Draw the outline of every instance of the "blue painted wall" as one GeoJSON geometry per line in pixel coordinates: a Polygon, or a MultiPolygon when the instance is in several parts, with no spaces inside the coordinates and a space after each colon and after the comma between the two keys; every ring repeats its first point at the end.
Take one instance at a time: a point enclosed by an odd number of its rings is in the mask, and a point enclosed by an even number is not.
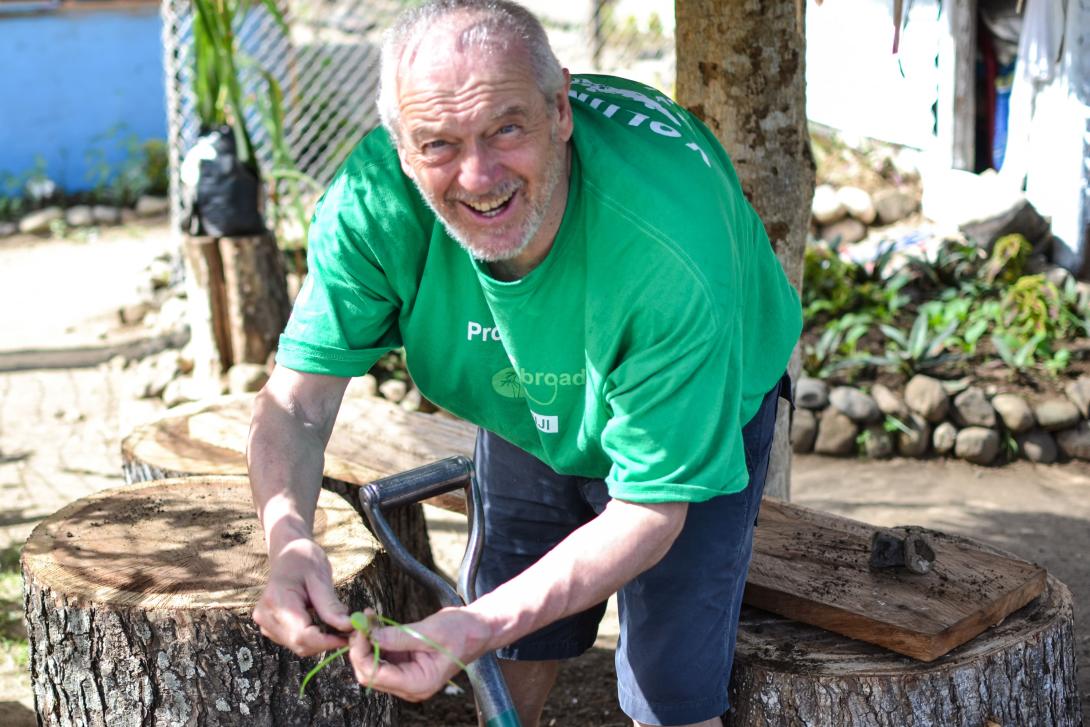
{"type": "Polygon", "coordinates": [[[110,165],[117,165],[126,155],[123,140],[134,133],[140,139],[166,139],[167,127],[160,20],[157,5],[119,10],[91,9],[63,9],[36,15],[0,15],[0,174],[24,175],[34,169],[37,156],[44,158],[46,174],[64,189],[72,191],[91,187],[87,174],[96,167],[87,154],[102,154],[110,165]]]}

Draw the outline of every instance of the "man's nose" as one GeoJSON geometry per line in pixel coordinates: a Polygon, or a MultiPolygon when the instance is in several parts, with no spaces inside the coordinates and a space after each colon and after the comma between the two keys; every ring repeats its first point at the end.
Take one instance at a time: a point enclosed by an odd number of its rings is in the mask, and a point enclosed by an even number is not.
{"type": "Polygon", "coordinates": [[[497,166],[492,154],[486,144],[476,141],[464,147],[460,164],[458,181],[461,188],[472,194],[482,194],[491,190],[495,186],[497,166]]]}

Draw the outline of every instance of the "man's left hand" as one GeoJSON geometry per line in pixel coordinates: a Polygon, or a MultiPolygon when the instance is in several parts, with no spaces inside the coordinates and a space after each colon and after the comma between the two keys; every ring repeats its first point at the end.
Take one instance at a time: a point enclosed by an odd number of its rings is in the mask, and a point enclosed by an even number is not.
{"type": "Polygon", "coordinates": [[[357,631],[351,635],[349,656],[357,679],[361,684],[412,702],[423,701],[439,691],[461,668],[458,662],[468,664],[487,651],[492,630],[480,617],[461,608],[446,608],[419,622],[406,626],[443,648],[446,653],[396,627],[373,628],[370,638],[357,631]],[[376,670],[372,643],[378,644],[380,660],[376,670]]]}

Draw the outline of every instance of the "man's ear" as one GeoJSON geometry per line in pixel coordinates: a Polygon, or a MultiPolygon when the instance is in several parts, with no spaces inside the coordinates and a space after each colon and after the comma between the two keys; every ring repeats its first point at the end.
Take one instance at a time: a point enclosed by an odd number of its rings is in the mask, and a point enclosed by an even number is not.
{"type": "Polygon", "coordinates": [[[556,96],[556,106],[558,114],[558,125],[559,135],[562,141],[567,142],[571,137],[573,130],[573,115],[569,95],[571,83],[571,76],[568,68],[562,69],[564,80],[563,86],[556,96]]]}
{"type": "Polygon", "coordinates": [[[407,154],[405,150],[404,145],[399,142],[396,145],[398,155],[401,167],[404,173],[411,179],[415,179],[415,174],[413,169],[408,160],[407,154]]]}

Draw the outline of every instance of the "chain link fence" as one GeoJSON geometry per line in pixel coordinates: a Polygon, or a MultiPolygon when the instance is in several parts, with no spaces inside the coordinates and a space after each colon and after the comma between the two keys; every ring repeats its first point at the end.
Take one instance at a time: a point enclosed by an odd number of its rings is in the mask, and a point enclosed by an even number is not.
{"type": "MultiPolygon", "coordinates": [[[[250,103],[245,119],[263,169],[268,192],[266,216],[283,246],[301,245],[306,219],[318,194],[359,139],[379,122],[375,104],[381,34],[400,10],[414,0],[276,0],[290,31],[285,35],[265,10],[255,7],[236,30],[245,60],[241,69],[244,92],[250,103]],[[269,96],[262,70],[276,78],[283,92],[284,140],[294,167],[292,175],[269,175],[274,147],[261,108],[269,96]]],[[[524,4],[541,18],[560,61],[574,72],[614,73],[643,81],[671,95],[674,90],[673,0],[524,0],[524,4]]],[[[198,138],[199,126],[193,92],[193,16],[191,0],[163,0],[161,8],[166,77],[172,219],[175,229],[181,229],[183,206],[179,174],[182,157],[198,138]]]]}

